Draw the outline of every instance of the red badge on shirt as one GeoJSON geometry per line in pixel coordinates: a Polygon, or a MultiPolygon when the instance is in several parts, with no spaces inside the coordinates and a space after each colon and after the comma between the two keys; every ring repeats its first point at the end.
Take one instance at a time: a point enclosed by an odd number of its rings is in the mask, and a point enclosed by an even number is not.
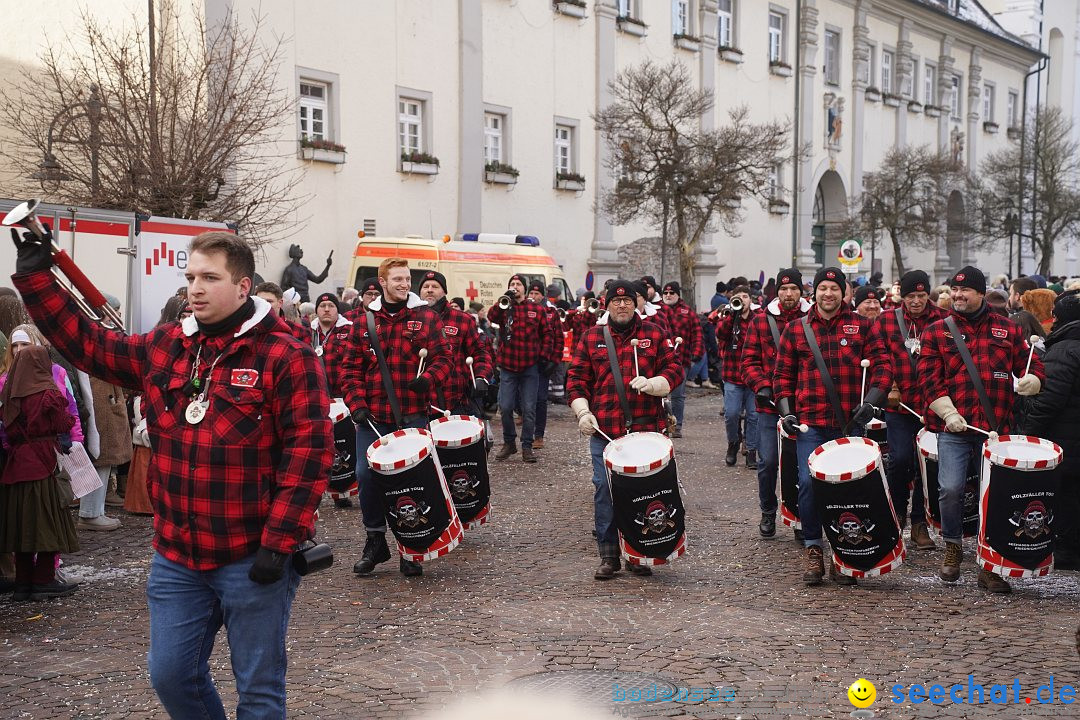
{"type": "Polygon", "coordinates": [[[406,326],[408,330],[413,331],[418,331],[422,329],[422,321],[407,321],[406,326]]]}
{"type": "Polygon", "coordinates": [[[530,319],[534,319],[537,317],[537,313],[534,311],[528,311],[526,316],[530,319]]]}
{"type": "Polygon", "coordinates": [[[859,333],[859,325],[844,325],[843,330],[844,334],[850,335],[854,335],[859,333]]]}
{"type": "Polygon", "coordinates": [[[458,329],[456,326],[448,325],[443,327],[445,335],[452,336],[456,336],[458,333],[458,329]]]}
{"type": "Polygon", "coordinates": [[[254,388],[259,377],[259,372],[253,369],[241,369],[232,369],[230,384],[235,387],[254,388]]]}
{"type": "Polygon", "coordinates": [[[1008,330],[1003,328],[992,327],[991,332],[992,336],[999,339],[1006,339],[1008,336],[1008,330]]]}
{"type": "Polygon", "coordinates": [[[651,347],[651,339],[644,339],[639,341],[639,348],[644,350],[651,347]]]}

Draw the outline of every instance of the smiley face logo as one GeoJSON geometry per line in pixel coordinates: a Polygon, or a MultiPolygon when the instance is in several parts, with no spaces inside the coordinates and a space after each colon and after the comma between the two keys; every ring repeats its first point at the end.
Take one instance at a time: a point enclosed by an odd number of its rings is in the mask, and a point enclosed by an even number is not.
{"type": "Polygon", "coordinates": [[[874,685],[865,679],[860,678],[849,687],[847,693],[849,701],[854,707],[862,709],[867,708],[872,705],[876,697],[876,689],[874,685]]]}

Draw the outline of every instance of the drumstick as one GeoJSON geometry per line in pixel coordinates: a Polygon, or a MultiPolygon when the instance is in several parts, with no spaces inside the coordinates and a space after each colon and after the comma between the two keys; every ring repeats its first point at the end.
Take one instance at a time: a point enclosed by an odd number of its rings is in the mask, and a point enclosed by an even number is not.
{"type": "Polygon", "coordinates": [[[424,365],[425,359],[428,353],[427,348],[422,348],[418,351],[418,355],[420,359],[417,373],[416,377],[418,378],[422,374],[424,365]]]}
{"type": "Polygon", "coordinates": [[[474,361],[472,357],[469,356],[465,358],[465,362],[468,367],[472,381],[472,382],[475,387],[476,378],[473,369],[473,365],[474,361]]]}
{"type": "Polygon", "coordinates": [[[908,406],[902,402],[899,402],[899,406],[903,409],[907,411],[918,418],[920,422],[924,422],[923,416],[918,413],[908,406]]]}
{"type": "Polygon", "coordinates": [[[381,437],[383,435],[382,434],[374,424],[370,418],[368,418],[367,421],[369,425],[376,434],[376,435],[381,437]]]}
{"type": "Polygon", "coordinates": [[[1030,367],[1035,349],[1035,344],[1040,338],[1036,335],[1032,335],[1029,339],[1030,348],[1029,355],[1025,369],[1024,375],[1027,375],[1029,373],[1030,367]]]}
{"type": "MultiPolygon", "coordinates": [[[[637,348],[638,350],[639,341],[636,337],[630,340],[631,347],[632,345],[634,363],[635,377],[640,376],[639,363],[638,359],[638,355],[637,348]]],[[[638,391],[639,395],[643,392],[639,389],[638,391]]]]}
{"type": "Polygon", "coordinates": [[[674,341],[673,348],[676,352],[679,345],[679,344],[683,342],[683,338],[681,336],[677,336],[674,341]]]}
{"type": "Polygon", "coordinates": [[[865,401],[865,393],[866,375],[867,369],[870,364],[869,360],[864,358],[860,361],[860,365],[862,369],[862,381],[861,388],[860,405],[865,401]]]}
{"type": "Polygon", "coordinates": [[[451,415],[451,411],[445,410],[433,405],[430,405],[431,408],[445,417],[449,417],[451,415]]]}
{"type": "Polygon", "coordinates": [[[610,442],[613,442],[612,438],[602,431],[599,427],[594,417],[593,421],[593,425],[597,433],[598,433],[603,437],[610,442]]]}
{"type": "Polygon", "coordinates": [[[989,431],[967,424],[966,427],[967,429],[974,430],[980,433],[985,435],[992,441],[996,441],[999,436],[997,432],[993,431],[989,431]]]}

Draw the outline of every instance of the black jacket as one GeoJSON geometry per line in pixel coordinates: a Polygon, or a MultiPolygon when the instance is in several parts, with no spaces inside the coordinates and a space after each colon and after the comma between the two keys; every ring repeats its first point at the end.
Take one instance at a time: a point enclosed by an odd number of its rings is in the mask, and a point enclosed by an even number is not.
{"type": "Polygon", "coordinates": [[[1057,443],[1062,447],[1066,462],[1080,460],[1080,321],[1074,321],[1054,330],[1046,339],[1047,351],[1043,358],[1046,374],[1046,380],[1040,393],[1035,396],[1022,426],[1025,433],[1047,439],[1057,443]]]}

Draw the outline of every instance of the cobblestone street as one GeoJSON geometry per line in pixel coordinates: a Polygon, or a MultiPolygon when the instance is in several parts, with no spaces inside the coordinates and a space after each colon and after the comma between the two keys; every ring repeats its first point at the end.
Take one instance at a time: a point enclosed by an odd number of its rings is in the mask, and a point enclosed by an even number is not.
{"type": "MultiPolygon", "coordinates": [[[[675,441],[688,516],[688,554],[645,579],[623,572],[607,583],[591,579],[598,560],[592,538],[590,457],[567,408],[555,406],[538,465],[492,461],[493,519],[447,557],[426,564],[422,578],[405,579],[390,562],[363,579],[350,572],[362,546],[359,508],[339,509],[324,501],[319,535],[335,547],[335,566],[302,582],[294,608],[290,632],[289,705],[292,716],[324,718],[396,718],[422,714],[460,696],[545,671],[611,671],[611,680],[597,683],[594,698],[606,712],[633,717],[762,718],[850,717],[846,687],[861,676],[877,685],[876,718],[1075,717],[1080,713],[1066,706],[1022,703],[1043,683],[1080,685],[1075,640],[1080,582],[1076,573],[1057,572],[1039,581],[1015,581],[1013,595],[992,596],[976,588],[972,546],[968,544],[960,583],[947,587],[936,576],[942,552],[911,552],[900,570],[854,587],[803,587],[801,552],[783,526],[769,542],[758,538],[755,474],[742,467],[726,468],[719,395],[690,390],[684,439],[675,441]],[[991,684],[1021,682],[1020,705],[892,704],[889,687],[965,683],[969,674],[989,691],[991,684]],[[612,702],[612,684],[628,677],[614,673],[646,673],[683,688],[734,688],[734,700],[651,703],[612,702]]],[[[120,513],[125,527],[113,533],[81,533],[82,552],[65,558],[68,573],[85,579],[78,594],[41,604],[0,601],[1,718],[155,718],[164,716],[147,678],[148,616],[144,592],[151,554],[149,520],[120,513]]],[[[211,664],[228,709],[236,706],[223,633],[211,664]]]]}

